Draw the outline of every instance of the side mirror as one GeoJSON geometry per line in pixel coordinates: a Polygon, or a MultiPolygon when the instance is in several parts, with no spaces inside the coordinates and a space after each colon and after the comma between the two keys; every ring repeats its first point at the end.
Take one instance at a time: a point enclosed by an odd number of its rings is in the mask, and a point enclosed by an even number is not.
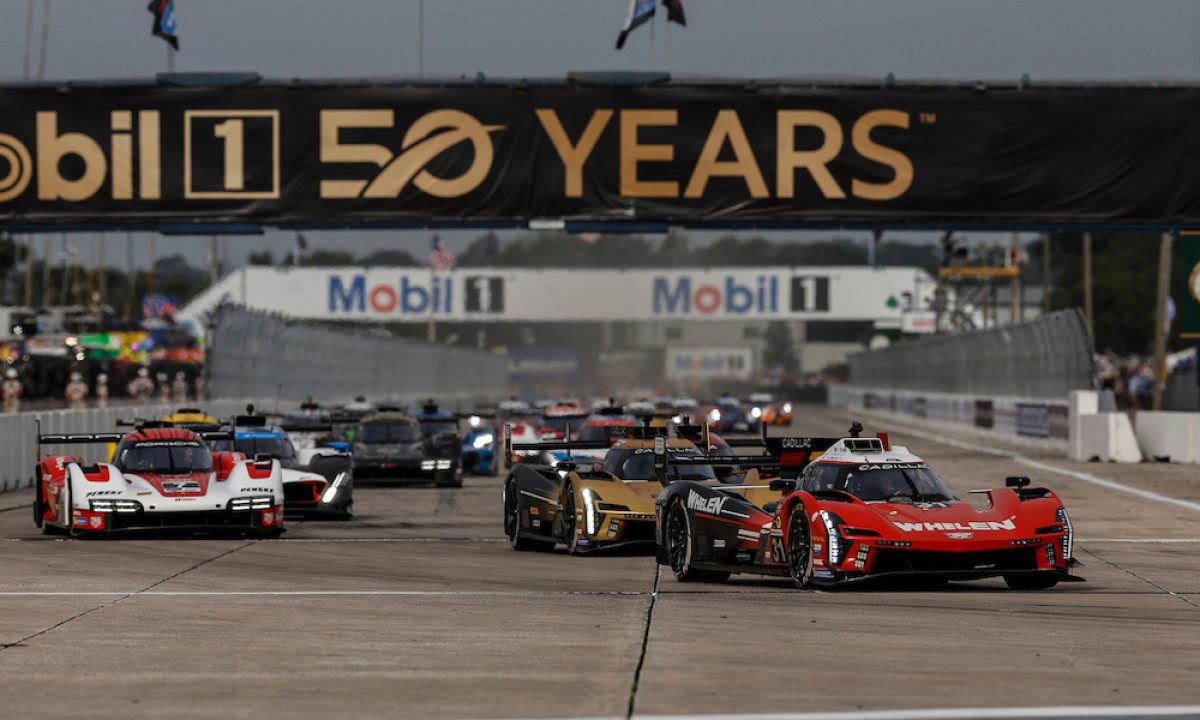
{"type": "Polygon", "coordinates": [[[1005,483],[1005,487],[1020,489],[1028,486],[1032,483],[1030,477],[1020,476],[1011,476],[1006,478],[1005,483]]]}
{"type": "Polygon", "coordinates": [[[773,491],[779,491],[783,493],[790,493],[795,491],[797,484],[795,480],[785,479],[775,479],[775,480],[770,481],[768,488],[773,491]]]}

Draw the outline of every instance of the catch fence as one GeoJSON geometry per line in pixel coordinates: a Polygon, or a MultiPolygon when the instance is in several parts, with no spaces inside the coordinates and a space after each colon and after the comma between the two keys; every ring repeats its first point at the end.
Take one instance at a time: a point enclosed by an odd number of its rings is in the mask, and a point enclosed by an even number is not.
{"type": "Polygon", "coordinates": [[[1029,322],[992,329],[929,338],[878,350],[851,355],[849,384],[855,388],[894,391],[912,391],[996,398],[1007,397],[1052,400],[1064,400],[1072,390],[1092,389],[1092,341],[1081,312],[1071,310],[1053,313],[1029,322]]]}
{"type": "Polygon", "coordinates": [[[301,400],[308,397],[345,400],[360,395],[372,398],[409,399],[431,397],[443,402],[482,401],[503,396],[506,390],[507,359],[488,352],[443,346],[372,333],[368,330],[345,330],[286,320],[279,316],[226,305],[215,313],[209,333],[208,367],[210,392],[217,397],[277,397],[283,400],[301,400]]]}

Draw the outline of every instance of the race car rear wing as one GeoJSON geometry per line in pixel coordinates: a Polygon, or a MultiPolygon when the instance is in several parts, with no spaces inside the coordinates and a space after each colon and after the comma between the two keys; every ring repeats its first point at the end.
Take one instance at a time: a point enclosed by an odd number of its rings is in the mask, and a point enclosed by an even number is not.
{"type": "Polygon", "coordinates": [[[759,455],[745,455],[717,456],[713,455],[673,456],[667,452],[665,438],[655,438],[654,452],[656,477],[665,485],[668,481],[668,468],[672,465],[679,466],[700,465],[747,468],[777,468],[781,476],[797,476],[814,460],[842,438],[800,437],[768,437],[761,440],[767,454],[759,455]]]}
{"type": "MultiPolygon", "coordinates": [[[[514,452],[552,450],[567,450],[567,462],[571,460],[570,451],[575,450],[591,450],[608,449],[611,445],[611,441],[593,441],[589,442],[577,441],[545,441],[534,443],[513,443],[510,424],[506,423],[504,427],[504,435],[503,442],[506,469],[511,469],[514,452]]],[[[571,428],[569,422],[565,429],[564,435],[570,437],[571,428]]]]}
{"type": "MultiPolygon", "coordinates": [[[[40,458],[42,445],[81,444],[113,444],[118,443],[125,438],[128,433],[119,432],[105,433],[41,433],[41,419],[36,419],[35,424],[36,445],[35,456],[40,458]]],[[[232,434],[227,432],[205,431],[194,431],[206,441],[217,440],[232,440],[232,434]]],[[[147,421],[136,425],[138,429],[154,427],[177,427],[169,422],[147,421]]]]}

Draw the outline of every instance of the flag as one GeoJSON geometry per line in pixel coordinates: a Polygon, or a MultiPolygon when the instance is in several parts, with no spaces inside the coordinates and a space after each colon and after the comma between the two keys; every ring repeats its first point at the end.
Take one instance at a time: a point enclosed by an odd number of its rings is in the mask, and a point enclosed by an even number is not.
{"type": "Polygon", "coordinates": [[[148,6],[148,10],[155,15],[152,27],[152,34],[161,37],[176,50],[180,49],[176,32],[174,0],[151,0],[148,6]]]}
{"type": "Polygon", "coordinates": [[[293,263],[291,264],[298,266],[300,265],[303,252],[308,248],[305,236],[301,233],[297,232],[295,236],[294,242],[293,263]]]}
{"type": "Polygon", "coordinates": [[[655,13],[655,0],[631,0],[624,26],[617,40],[616,48],[621,49],[624,45],[628,34],[636,28],[652,19],[655,13]]]}
{"type": "Polygon", "coordinates": [[[668,22],[675,22],[686,28],[686,19],[682,3],[682,0],[662,0],[662,5],[666,8],[668,15],[668,22]]]}
{"type": "Polygon", "coordinates": [[[433,237],[426,263],[431,270],[438,271],[447,271],[453,269],[456,264],[456,258],[453,252],[441,239],[436,233],[433,237]]]}

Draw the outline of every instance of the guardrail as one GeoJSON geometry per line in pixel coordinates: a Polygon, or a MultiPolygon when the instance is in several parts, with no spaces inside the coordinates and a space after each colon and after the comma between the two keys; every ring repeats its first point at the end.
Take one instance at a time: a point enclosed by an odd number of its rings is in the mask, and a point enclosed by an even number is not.
{"type": "Polygon", "coordinates": [[[298,322],[233,306],[224,306],[216,312],[210,325],[208,358],[209,392],[218,397],[264,396],[297,401],[308,397],[351,398],[357,395],[401,397],[430,397],[448,400],[501,397],[506,391],[507,359],[487,352],[429,344],[401,338],[375,336],[366,331],[348,331],[298,322]]]}
{"type": "Polygon", "coordinates": [[[985,397],[1012,397],[1064,401],[1072,390],[1091,390],[1093,369],[1091,340],[1081,311],[1071,310],[1053,313],[1029,322],[992,329],[923,339],[883,349],[851,355],[849,384],[855,388],[971,395],[985,397]]]}

